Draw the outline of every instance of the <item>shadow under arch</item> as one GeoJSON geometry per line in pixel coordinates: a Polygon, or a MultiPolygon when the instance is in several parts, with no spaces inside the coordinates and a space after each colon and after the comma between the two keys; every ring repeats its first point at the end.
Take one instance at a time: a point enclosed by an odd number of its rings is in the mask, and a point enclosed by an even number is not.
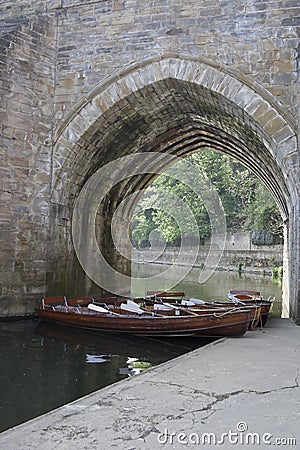
{"type": "MultiPolygon", "coordinates": [[[[285,268],[284,295],[285,315],[297,316],[296,286],[297,266],[289,263],[296,260],[291,240],[298,242],[296,215],[298,202],[297,181],[297,143],[292,118],[269,93],[265,93],[263,88],[252,83],[239,80],[230,74],[205,62],[173,57],[161,57],[129,68],[107,80],[91,92],[56,133],[53,154],[52,203],[72,210],[75,201],[82,187],[98,168],[118,158],[139,152],[163,152],[184,157],[205,147],[220,151],[234,157],[255,173],[267,186],[278,203],[285,226],[285,268]]],[[[108,224],[121,198],[149,185],[154,176],[129,178],[114,189],[101,209],[108,224]]],[[[111,260],[116,264],[118,259],[116,254],[111,260]]]]}

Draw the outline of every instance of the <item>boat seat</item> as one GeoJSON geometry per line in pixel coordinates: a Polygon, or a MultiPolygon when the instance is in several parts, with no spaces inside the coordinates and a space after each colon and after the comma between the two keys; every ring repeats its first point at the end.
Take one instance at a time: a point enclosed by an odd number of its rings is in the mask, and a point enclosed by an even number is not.
{"type": "Polygon", "coordinates": [[[146,293],[146,297],[151,296],[162,297],[166,298],[175,297],[185,297],[185,293],[181,291],[179,293],[178,291],[174,292],[154,291],[147,291],[146,293]]]}
{"type": "Polygon", "coordinates": [[[58,305],[67,307],[67,303],[66,298],[65,296],[54,296],[52,297],[48,297],[42,298],[42,307],[43,309],[50,308],[54,310],[56,305],[57,307],[58,305]]]}
{"type": "Polygon", "coordinates": [[[72,307],[70,306],[82,307],[86,306],[91,303],[93,304],[95,300],[94,299],[93,297],[81,297],[77,298],[69,299],[70,300],[66,301],[66,306],[72,307]]]}
{"type": "Polygon", "coordinates": [[[179,303],[185,298],[185,292],[180,291],[176,292],[153,291],[147,291],[145,295],[146,300],[162,302],[166,300],[168,301],[168,300],[172,302],[179,303]]]}

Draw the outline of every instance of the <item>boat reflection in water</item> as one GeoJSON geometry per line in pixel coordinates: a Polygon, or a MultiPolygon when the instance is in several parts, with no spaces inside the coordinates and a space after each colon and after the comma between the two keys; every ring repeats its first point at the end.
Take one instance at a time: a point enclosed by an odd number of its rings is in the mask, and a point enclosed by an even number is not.
{"type": "Polygon", "coordinates": [[[151,367],[169,360],[214,341],[212,338],[194,337],[192,339],[188,337],[173,338],[153,338],[131,335],[122,335],[88,331],[40,321],[34,331],[41,336],[41,345],[44,346],[52,345],[54,341],[59,341],[64,343],[64,352],[70,352],[79,351],[81,348],[85,350],[85,363],[88,365],[99,365],[103,366],[110,364],[116,365],[117,361],[119,362],[118,372],[120,379],[126,376],[131,376],[139,373],[151,367]]]}
{"type": "Polygon", "coordinates": [[[116,335],[93,332],[52,324],[42,323],[36,320],[4,322],[1,324],[0,343],[1,368],[0,373],[0,432],[66,404],[141,371],[142,366],[155,366],[208,343],[213,339],[191,338],[154,339],[127,335],[116,335]]]}
{"type": "MultiPolygon", "coordinates": [[[[140,373],[152,367],[153,366],[150,362],[146,361],[142,361],[137,358],[127,357],[127,367],[123,367],[119,368],[119,375],[125,375],[132,376],[140,373]]],[[[91,364],[99,364],[106,363],[111,361],[110,355],[106,355],[86,354],[86,363],[91,364]]]]}

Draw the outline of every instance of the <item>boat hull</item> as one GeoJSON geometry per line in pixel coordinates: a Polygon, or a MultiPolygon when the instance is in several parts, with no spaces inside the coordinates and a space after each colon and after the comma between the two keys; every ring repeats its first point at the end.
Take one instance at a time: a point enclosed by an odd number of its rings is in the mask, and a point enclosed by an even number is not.
{"type": "Polygon", "coordinates": [[[85,311],[79,310],[76,308],[70,308],[66,311],[60,310],[54,308],[50,309],[36,308],[36,312],[40,319],[45,321],[63,325],[96,331],[115,333],[134,334],[148,336],[198,336],[221,337],[227,336],[234,337],[242,336],[247,331],[250,320],[250,310],[236,311],[224,314],[217,314],[170,316],[134,315],[111,315],[85,311]]]}
{"type": "MultiPolygon", "coordinates": [[[[240,309],[249,307],[251,310],[251,318],[249,326],[249,330],[256,328],[258,326],[264,327],[267,321],[272,305],[272,303],[267,301],[266,302],[262,301],[255,301],[251,300],[251,301],[244,302],[244,305],[229,303],[230,302],[211,303],[211,305],[216,307],[229,309],[236,308],[240,309]]],[[[193,306],[189,308],[193,311],[193,306]]]]}
{"type": "MultiPolygon", "coordinates": [[[[262,319],[261,318],[261,306],[253,305],[249,305],[249,307],[245,306],[240,306],[242,307],[231,305],[233,304],[224,304],[224,306],[218,306],[218,311],[231,310],[235,308],[237,308],[240,310],[249,310],[250,312],[250,320],[248,328],[249,331],[253,330],[258,326],[259,326],[262,319]]],[[[188,308],[192,311],[200,314],[204,312],[207,307],[207,305],[202,307],[196,306],[195,307],[191,306],[188,308]]]]}

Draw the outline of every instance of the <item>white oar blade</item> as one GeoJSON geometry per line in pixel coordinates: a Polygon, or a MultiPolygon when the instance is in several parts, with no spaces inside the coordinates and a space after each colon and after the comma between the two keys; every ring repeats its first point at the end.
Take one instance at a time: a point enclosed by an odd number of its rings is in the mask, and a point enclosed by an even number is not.
{"type": "Polygon", "coordinates": [[[191,301],[196,305],[202,305],[206,303],[206,302],[200,299],[194,298],[190,298],[190,302],[191,301]]]}
{"type": "Polygon", "coordinates": [[[89,304],[88,307],[88,309],[92,310],[96,312],[106,313],[109,314],[110,312],[110,311],[104,308],[97,305],[91,304],[89,304]]]}
{"type": "Polygon", "coordinates": [[[140,307],[133,302],[132,303],[134,304],[122,303],[121,305],[121,309],[130,312],[139,314],[143,314],[143,310],[139,308],[140,307]]]}
{"type": "Polygon", "coordinates": [[[133,301],[131,300],[127,300],[126,305],[127,305],[131,307],[136,309],[140,309],[139,305],[133,301]]]}
{"type": "Polygon", "coordinates": [[[163,304],[167,306],[171,309],[178,309],[178,307],[169,303],[164,302],[163,304]]]}
{"type": "Polygon", "coordinates": [[[194,306],[197,304],[193,302],[194,301],[188,300],[181,300],[181,305],[186,306],[194,306]]]}
{"type": "Polygon", "coordinates": [[[154,310],[157,311],[169,311],[175,308],[171,307],[173,306],[163,303],[164,304],[158,303],[154,303],[154,310]]]}

